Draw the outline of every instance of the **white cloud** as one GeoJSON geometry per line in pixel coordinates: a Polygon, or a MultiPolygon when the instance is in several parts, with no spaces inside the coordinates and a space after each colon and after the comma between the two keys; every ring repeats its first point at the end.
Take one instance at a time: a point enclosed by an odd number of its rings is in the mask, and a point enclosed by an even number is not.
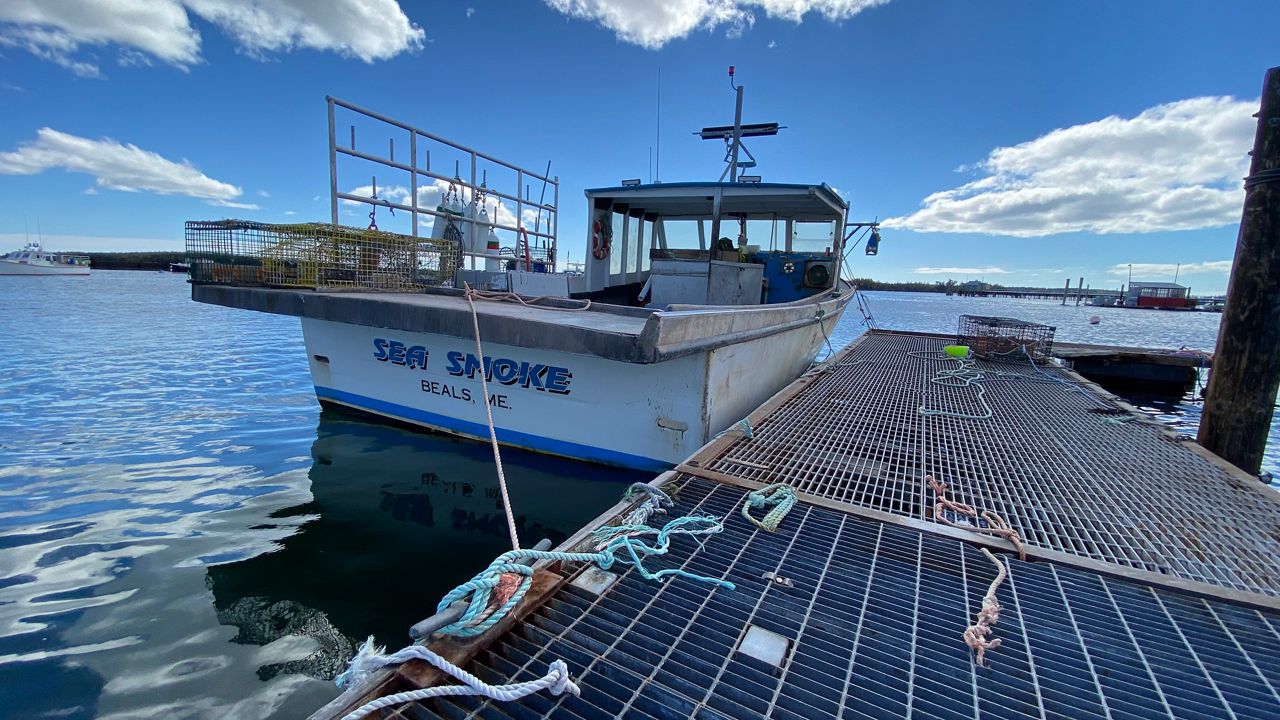
{"type": "Polygon", "coordinates": [[[64,133],[46,127],[39,130],[35,140],[21,144],[16,150],[0,153],[0,174],[15,175],[34,175],[54,168],[93,175],[96,187],[129,192],[151,192],[163,195],[181,195],[207,200],[212,204],[236,208],[257,209],[255,205],[233,202],[243,194],[239,187],[206,176],[188,161],[175,162],[131,144],[124,144],[108,138],[90,139],[64,133]]]}
{"type": "MultiPolygon", "coordinates": [[[[501,200],[489,194],[483,204],[489,217],[504,225],[516,227],[515,203],[507,200],[501,200]]],[[[447,181],[433,180],[431,184],[418,186],[418,207],[422,210],[435,210],[450,185],[447,181]]],[[[401,205],[410,206],[411,193],[409,188],[397,185],[378,187],[378,198],[401,205]]],[[[538,218],[537,210],[525,207],[522,212],[523,226],[532,230],[538,218]]],[[[351,196],[372,197],[372,185],[363,185],[347,191],[351,196]]],[[[436,216],[425,214],[419,217],[420,226],[432,227],[436,216]]],[[[370,207],[367,203],[341,198],[340,203],[346,206],[370,207]]],[[[469,188],[459,187],[460,196],[465,204],[471,201],[471,194],[469,188]]],[[[548,219],[545,212],[541,219],[541,228],[546,231],[548,219]]]]}
{"type": "Polygon", "coordinates": [[[332,51],[371,63],[421,48],[425,38],[424,30],[410,22],[395,0],[211,0],[4,0],[0,5],[0,45],[22,48],[84,77],[100,77],[101,70],[95,61],[76,56],[84,47],[117,47],[121,65],[147,65],[152,58],[183,69],[199,62],[202,37],[192,24],[192,14],[221,28],[243,51],[256,56],[267,52],[306,49],[332,51]]]}
{"type": "Polygon", "coordinates": [[[258,193],[259,196],[265,198],[269,198],[271,197],[269,192],[265,190],[259,190],[258,193]]]}
{"type": "Polygon", "coordinates": [[[1130,273],[1130,267],[1132,267],[1132,274],[1137,277],[1172,276],[1176,273],[1185,274],[1210,273],[1221,274],[1229,273],[1233,264],[1233,260],[1219,260],[1177,264],[1173,263],[1125,263],[1113,265],[1108,271],[1109,274],[1121,277],[1127,277],[1130,273]]]}
{"type": "Polygon", "coordinates": [[[883,220],[885,226],[928,232],[978,233],[1030,237],[1069,232],[1132,233],[1191,229],[1228,225],[1239,220],[1243,195],[1240,181],[1247,171],[1257,101],[1242,101],[1228,97],[1200,97],[1151,107],[1130,120],[1114,116],[1093,122],[1056,130],[1023,144],[995,149],[976,167],[986,177],[926,197],[915,214],[883,220]]]}
{"type": "Polygon", "coordinates": [[[465,16],[470,19],[475,13],[476,11],[474,7],[467,7],[465,11],[465,16]]]}
{"type": "Polygon", "coordinates": [[[297,215],[295,211],[289,210],[291,211],[286,211],[285,210],[284,215],[288,216],[292,216],[297,215]]]}
{"type": "Polygon", "coordinates": [[[776,41],[772,40],[770,40],[767,44],[767,48],[769,49],[773,49],[777,47],[777,45],[776,41]]]}
{"type": "Polygon", "coordinates": [[[918,267],[911,271],[915,274],[928,275],[979,275],[1008,274],[1008,271],[999,267],[918,267]]]}
{"type": "Polygon", "coordinates": [[[301,48],[331,51],[369,63],[421,48],[425,32],[408,20],[396,0],[327,0],[323,2],[303,0],[181,0],[196,14],[220,27],[234,38],[242,48],[253,53],[268,51],[288,51],[301,48]]]}
{"type": "Polygon", "coordinates": [[[552,9],[574,18],[595,22],[613,31],[620,40],[651,49],[658,49],[672,40],[686,37],[696,29],[711,31],[723,26],[728,37],[738,37],[755,23],[754,9],[759,8],[770,18],[783,19],[799,23],[808,13],[817,13],[831,22],[848,19],[869,8],[884,4],[890,0],[544,0],[552,9]]]}

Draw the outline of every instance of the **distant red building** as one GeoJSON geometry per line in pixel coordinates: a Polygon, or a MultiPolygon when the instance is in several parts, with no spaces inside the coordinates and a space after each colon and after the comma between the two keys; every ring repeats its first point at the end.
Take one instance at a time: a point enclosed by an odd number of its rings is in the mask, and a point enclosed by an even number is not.
{"type": "Polygon", "coordinates": [[[1189,297],[1189,288],[1174,283],[1160,282],[1135,282],[1130,284],[1126,292],[1124,305],[1128,307],[1172,307],[1176,308],[1191,307],[1195,304],[1189,297]]]}

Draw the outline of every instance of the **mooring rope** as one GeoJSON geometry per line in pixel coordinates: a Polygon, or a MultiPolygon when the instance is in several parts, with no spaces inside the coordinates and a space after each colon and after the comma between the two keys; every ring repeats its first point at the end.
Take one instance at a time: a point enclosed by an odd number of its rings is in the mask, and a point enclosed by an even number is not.
{"type": "MultiPolygon", "coordinates": [[[[669,576],[682,577],[734,590],[736,585],[726,580],[698,575],[677,567],[652,572],[643,565],[643,557],[667,554],[673,534],[700,536],[720,533],[724,530],[722,520],[709,516],[692,515],[673,519],[660,528],[627,524],[600,528],[595,532],[607,542],[598,552],[584,553],[515,549],[502,554],[484,570],[443,597],[437,606],[437,613],[443,612],[456,602],[469,599],[466,609],[458,620],[437,630],[438,634],[466,638],[478,636],[492,628],[520,603],[531,586],[534,573],[533,563],[542,560],[572,563],[593,563],[606,570],[616,562],[629,562],[646,579],[662,582],[669,576]],[[646,535],[656,537],[652,545],[635,538],[646,535]]],[[[422,645],[414,644],[388,656],[369,638],[336,681],[339,686],[358,684],[378,668],[418,658],[429,663],[464,684],[429,687],[388,696],[369,702],[343,719],[352,720],[393,705],[446,695],[479,695],[496,700],[513,700],[547,688],[556,696],[567,691],[577,696],[579,689],[570,679],[567,665],[559,659],[552,662],[545,676],[536,680],[508,685],[490,686],[422,645]]],[[[657,512],[674,503],[667,493],[645,483],[633,483],[624,497],[631,498],[641,491],[649,496],[643,504],[652,503],[657,512]]]]}
{"type": "MultiPolygon", "coordinates": [[[[639,492],[647,495],[647,499],[621,519],[618,524],[628,526],[646,526],[650,518],[655,514],[666,514],[666,508],[675,504],[672,498],[664,491],[647,483],[637,482],[630,485],[623,495],[623,501],[631,501],[639,492]]],[[[592,535],[599,542],[597,549],[602,549],[615,534],[606,531],[608,526],[593,530],[592,535]]]]}
{"type": "Polygon", "coordinates": [[[938,370],[929,382],[948,387],[973,387],[977,392],[977,399],[984,411],[980,414],[968,414],[945,410],[928,408],[921,404],[918,411],[921,416],[940,416],[979,420],[992,418],[994,414],[986,399],[984,381],[1014,379],[1032,382],[1060,384],[1083,395],[1093,403],[1102,407],[1112,407],[1110,403],[1085,389],[1079,383],[1070,381],[1040,369],[1024,343],[1015,348],[1003,353],[993,351],[992,355],[1007,356],[1020,352],[1029,361],[1033,375],[1002,371],[985,371],[977,368],[975,361],[969,358],[956,358],[937,351],[909,351],[907,355],[929,360],[956,360],[959,364],[958,368],[938,370]]]}
{"type": "Polygon", "coordinates": [[[757,527],[769,532],[776,532],[781,522],[795,505],[798,499],[795,489],[784,483],[775,483],[753,491],[746,496],[741,512],[742,516],[757,527]],[[750,513],[749,509],[767,507],[773,508],[760,520],[756,520],[750,513]]]}
{"type": "Polygon", "coordinates": [[[734,589],[730,582],[698,575],[679,568],[650,571],[643,564],[644,557],[665,555],[670,549],[670,536],[677,534],[700,536],[723,532],[723,524],[718,518],[707,516],[685,516],[669,521],[660,529],[644,525],[618,525],[599,528],[597,538],[607,542],[599,551],[587,553],[572,553],[523,549],[506,552],[493,561],[490,566],[446,595],[437,606],[437,611],[442,612],[456,601],[470,598],[468,607],[457,621],[438,630],[440,634],[461,637],[472,637],[482,634],[495,625],[520,602],[532,584],[533,568],[520,562],[545,560],[579,563],[593,563],[602,569],[609,569],[616,561],[630,562],[645,579],[660,581],[672,575],[734,589]],[[652,545],[637,538],[654,536],[652,545]],[[517,576],[514,582],[503,578],[508,575],[517,576]]]}
{"type": "Polygon", "coordinates": [[[979,511],[972,506],[948,499],[946,495],[948,484],[936,480],[930,475],[926,475],[925,480],[935,494],[935,504],[933,510],[933,517],[935,521],[961,529],[1003,537],[1013,544],[1021,560],[1026,560],[1025,548],[1022,538],[1000,515],[992,511],[979,511]],[[973,522],[969,524],[955,523],[943,515],[943,510],[949,510],[959,515],[970,518],[973,522]],[[979,516],[988,524],[984,526],[978,524],[979,516]]]}
{"type": "MultiPolygon", "coordinates": [[[[513,550],[520,550],[520,544],[505,477],[500,450],[493,419],[485,369],[482,367],[480,373],[482,388],[482,402],[485,408],[488,427],[507,523],[513,550]]],[[[468,284],[464,283],[464,293],[469,303],[473,324],[477,355],[483,365],[484,356],[481,341],[478,317],[473,298],[477,294],[468,284]]]]}
{"type": "Polygon", "coordinates": [[[748,418],[742,418],[742,419],[725,429],[715,435],[713,439],[719,438],[734,430],[739,430],[742,434],[742,439],[746,440],[750,440],[754,438],[754,431],[748,418]]]}
{"type": "Polygon", "coordinates": [[[853,292],[856,302],[857,308],[862,316],[864,325],[869,329],[874,330],[878,328],[870,307],[869,300],[861,290],[855,287],[853,292]]]}
{"type": "Polygon", "coordinates": [[[383,647],[375,647],[371,636],[361,647],[347,670],[338,676],[337,683],[340,687],[357,685],[374,671],[384,666],[400,664],[412,659],[423,660],[464,684],[458,685],[439,685],[383,696],[365,704],[345,716],[343,720],[356,720],[376,711],[396,705],[440,696],[480,696],[499,701],[510,701],[544,690],[549,690],[553,696],[567,692],[575,696],[580,696],[580,688],[571,680],[567,665],[559,658],[551,663],[545,676],[534,680],[504,685],[491,685],[454,664],[422,645],[409,646],[391,655],[383,655],[383,647]]]}
{"type": "Polygon", "coordinates": [[[997,591],[1007,575],[1007,566],[985,547],[979,549],[997,568],[997,574],[983,599],[981,608],[976,617],[975,622],[964,631],[963,638],[966,643],[975,653],[976,663],[981,667],[989,667],[985,657],[985,652],[1000,647],[1002,640],[998,638],[987,640],[988,636],[993,632],[993,627],[998,621],[1001,608],[997,596],[997,591]]]}
{"type": "Polygon", "coordinates": [[[937,352],[908,351],[907,355],[927,359],[940,359],[955,360],[958,364],[957,368],[938,370],[930,380],[930,383],[944,386],[961,388],[972,387],[977,391],[977,399],[984,411],[980,414],[968,414],[945,410],[928,408],[921,404],[918,409],[918,414],[922,416],[941,416],[962,419],[983,420],[993,418],[993,412],[985,399],[985,388],[981,383],[986,379],[984,373],[976,368],[975,362],[969,359],[947,356],[939,357],[937,352]]]}
{"type": "Polygon", "coordinates": [[[465,292],[469,298],[499,302],[514,302],[529,308],[564,311],[579,311],[588,310],[592,305],[592,301],[588,299],[581,300],[582,305],[571,307],[560,307],[552,305],[539,305],[541,301],[552,299],[563,300],[563,298],[548,296],[535,296],[527,299],[514,292],[484,291],[470,288],[467,284],[465,292]]]}

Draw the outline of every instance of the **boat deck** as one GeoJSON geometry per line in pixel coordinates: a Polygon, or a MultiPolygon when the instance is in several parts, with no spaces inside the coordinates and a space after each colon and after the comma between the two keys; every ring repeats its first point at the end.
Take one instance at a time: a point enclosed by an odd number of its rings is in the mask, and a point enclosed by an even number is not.
{"type": "MultiPolygon", "coordinates": [[[[650,571],[673,567],[735,583],[734,591],[678,578],[659,584],[644,580],[633,567],[617,568],[613,584],[600,583],[602,570],[554,564],[541,568],[543,591],[517,609],[524,619],[472,646],[466,668],[493,684],[541,677],[552,659],[566,660],[582,697],[536,695],[505,704],[456,697],[401,707],[387,717],[582,718],[763,717],[956,718],[1271,718],[1280,716],[1280,495],[1070,372],[1012,363],[976,363],[986,378],[979,385],[930,382],[958,364],[938,357],[946,338],[876,332],[865,336],[823,368],[800,379],[749,416],[750,431],[727,432],[677,469],[663,485],[678,497],[670,517],[699,513],[724,518],[725,532],[699,540],[676,535],[668,555],[648,561],[650,571]],[[950,484],[952,499],[1000,513],[1026,541],[1027,560],[1019,560],[1008,541],[935,521],[925,473],[950,484]],[[1009,571],[996,593],[1003,608],[992,636],[1002,641],[981,668],[962,639],[997,572],[982,548],[995,549],[1009,571]],[[801,497],[774,534],[757,529],[739,515],[748,490],[769,482],[789,482],[801,497]]],[[[382,687],[409,688],[423,675],[409,663],[382,687]]],[[[607,522],[630,509],[620,504],[601,519],[607,522]]],[[[587,528],[562,548],[580,547],[587,528]]]]}

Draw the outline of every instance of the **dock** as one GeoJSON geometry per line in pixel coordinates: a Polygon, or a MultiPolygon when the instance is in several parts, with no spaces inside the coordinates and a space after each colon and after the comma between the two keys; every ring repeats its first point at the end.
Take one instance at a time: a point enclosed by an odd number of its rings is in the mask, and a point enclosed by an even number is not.
{"type": "Polygon", "coordinates": [[[1076,372],[1091,380],[1101,383],[1113,389],[1134,390],[1181,395],[1195,385],[1201,371],[1212,367],[1213,354],[1199,350],[1177,349],[1161,349],[1055,342],[1053,356],[1070,363],[1076,372]]]}
{"type": "MultiPolygon", "coordinates": [[[[470,697],[437,698],[376,712],[369,717],[514,718],[910,718],[1272,718],[1280,716],[1280,494],[1070,370],[1012,362],[974,362],[979,379],[957,382],[940,349],[953,338],[874,331],[809,372],[653,484],[674,495],[676,506],[649,519],[651,527],[693,513],[723,518],[723,533],[700,537],[673,535],[670,553],[648,561],[649,571],[670,567],[735,584],[732,590],[678,577],[649,582],[633,567],[540,562],[529,594],[495,629],[468,644],[437,640],[431,647],[489,683],[501,684],[538,679],[553,660],[565,661],[581,695],[536,693],[504,704],[470,697]],[[759,529],[740,514],[748,492],[779,481],[796,489],[798,500],[773,533],[759,529]],[[994,592],[1001,609],[983,667],[963,640],[998,572],[984,552],[993,552],[1008,571],[994,592]],[[949,500],[999,515],[1021,538],[1020,544],[979,531],[939,503],[926,475],[948,485],[949,500]]],[[[314,716],[339,717],[369,698],[440,682],[438,671],[411,660],[350,690],[314,716]]],[[[564,552],[592,547],[590,530],[618,522],[637,502],[620,502],[561,546],[564,552]]]]}

